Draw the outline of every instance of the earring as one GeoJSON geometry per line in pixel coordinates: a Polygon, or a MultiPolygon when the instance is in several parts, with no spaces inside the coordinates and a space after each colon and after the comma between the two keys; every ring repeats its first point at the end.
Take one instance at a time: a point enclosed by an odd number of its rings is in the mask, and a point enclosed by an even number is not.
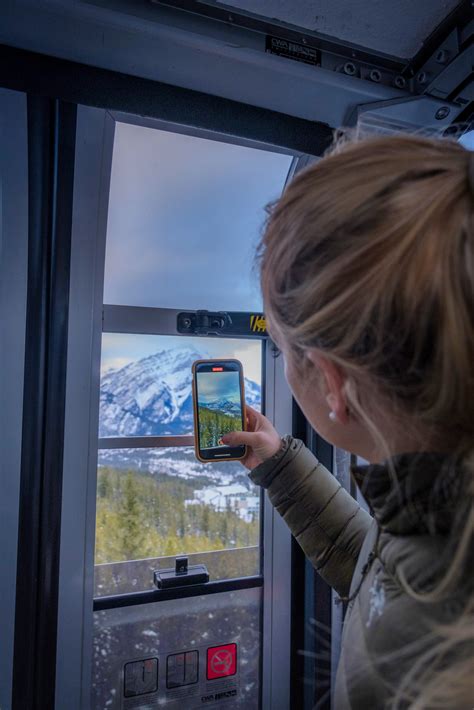
{"type": "Polygon", "coordinates": [[[329,419],[334,422],[337,420],[337,415],[335,411],[331,410],[329,413],[329,419]]]}

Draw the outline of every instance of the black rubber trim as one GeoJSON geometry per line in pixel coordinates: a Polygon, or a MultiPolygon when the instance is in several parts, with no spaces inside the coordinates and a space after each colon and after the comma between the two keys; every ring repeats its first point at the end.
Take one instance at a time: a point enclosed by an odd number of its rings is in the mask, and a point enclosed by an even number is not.
{"type": "Polygon", "coordinates": [[[294,151],[317,156],[322,155],[332,141],[333,129],[326,124],[299,118],[192,90],[77,63],[7,46],[0,44],[0,85],[12,89],[86,105],[129,113],[213,131],[230,138],[237,136],[294,151]]]}
{"type": "Polygon", "coordinates": [[[165,601],[229,592],[261,587],[263,586],[263,577],[259,575],[242,578],[216,581],[165,590],[153,590],[134,593],[100,597],[94,599],[93,610],[95,612],[111,609],[128,607],[165,601]]]}
{"type": "Polygon", "coordinates": [[[55,686],[63,452],[69,295],[70,254],[76,115],[76,108],[72,105],[37,97],[28,97],[28,150],[29,194],[28,276],[22,450],[19,515],[12,710],[53,710],[55,686]]]}

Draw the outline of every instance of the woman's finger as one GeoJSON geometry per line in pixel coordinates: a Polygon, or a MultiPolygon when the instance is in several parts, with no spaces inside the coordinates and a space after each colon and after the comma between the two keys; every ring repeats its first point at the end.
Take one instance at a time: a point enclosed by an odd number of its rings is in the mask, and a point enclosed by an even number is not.
{"type": "Polygon", "coordinates": [[[227,433],[222,437],[222,441],[225,445],[230,446],[247,445],[245,446],[255,447],[258,443],[260,435],[257,433],[248,431],[236,431],[234,432],[227,433]]]}
{"type": "Polygon", "coordinates": [[[246,414],[247,422],[250,428],[254,429],[257,423],[258,419],[258,414],[253,408],[248,405],[246,405],[246,414]]]}

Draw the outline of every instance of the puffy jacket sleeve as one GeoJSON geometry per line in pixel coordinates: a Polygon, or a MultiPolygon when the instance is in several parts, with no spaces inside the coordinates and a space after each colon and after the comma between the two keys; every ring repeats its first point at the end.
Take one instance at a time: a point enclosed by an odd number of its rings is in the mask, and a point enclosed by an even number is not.
{"type": "Polygon", "coordinates": [[[252,470],[249,475],[253,482],[267,489],[270,500],[287,524],[290,530],[315,568],[330,585],[342,596],[348,595],[353,574],[362,544],[372,519],[341,486],[336,479],[299,440],[285,436],[281,450],[273,457],[252,470]]]}

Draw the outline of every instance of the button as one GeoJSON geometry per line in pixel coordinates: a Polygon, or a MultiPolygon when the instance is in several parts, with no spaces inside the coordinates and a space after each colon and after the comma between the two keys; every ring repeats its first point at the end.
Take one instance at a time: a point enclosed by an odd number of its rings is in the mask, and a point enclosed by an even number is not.
{"type": "Polygon", "coordinates": [[[193,651],[185,653],[185,680],[186,684],[196,683],[198,680],[198,651],[193,651]]]}
{"type": "Polygon", "coordinates": [[[181,653],[169,655],[167,658],[167,688],[170,689],[198,682],[198,662],[199,656],[198,651],[190,651],[181,653]]]}
{"type": "Polygon", "coordinates": [[[144,659],[145,660],[136,661],[125,664],[124,669],[124,697],[133,697],[156,691],[158,687],[158,659],[154,658],[144,659]]]}
{"type": "Polygon", "coordinates": [[[207,649],[207,679],[210,680],[235,675],[237,668],[237,644],[230,644],[213,647],[207,649]]]}

